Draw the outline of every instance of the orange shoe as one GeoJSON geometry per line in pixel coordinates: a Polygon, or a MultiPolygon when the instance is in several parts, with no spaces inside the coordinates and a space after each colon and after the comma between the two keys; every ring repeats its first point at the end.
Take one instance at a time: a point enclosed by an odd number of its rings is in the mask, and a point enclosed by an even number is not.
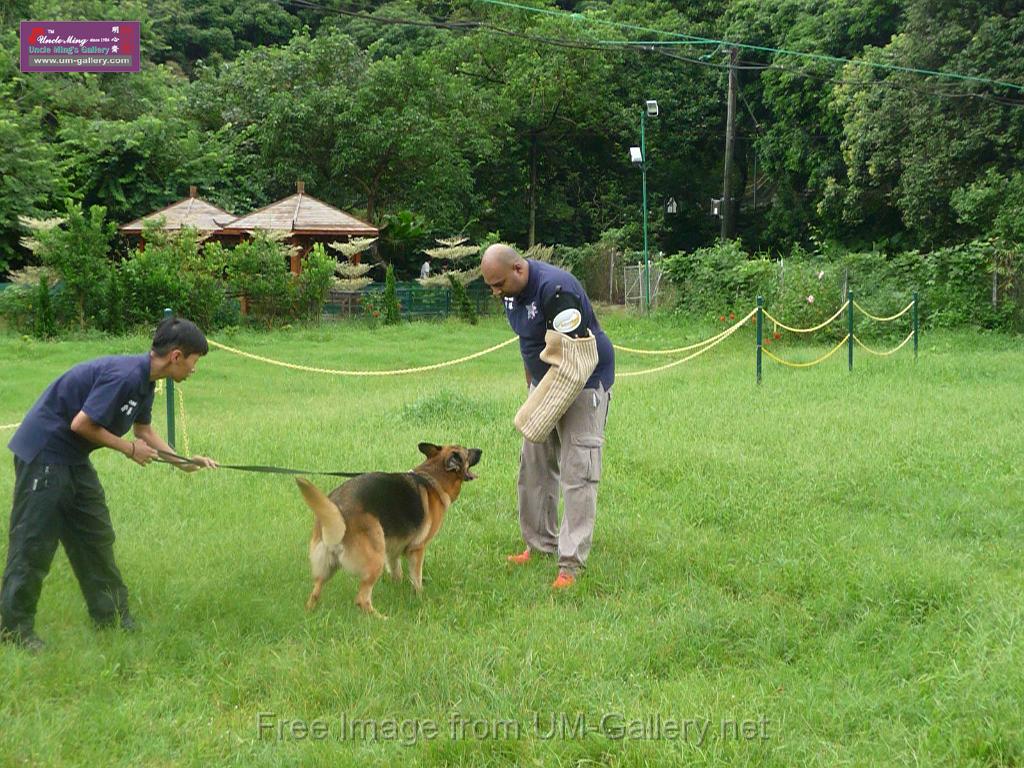
{"type": "Polygon", "coordinates": [[[560,570],[557,577],[551,586],[555,590],[566,589],[572,587],[575,582],[575,575],[565,570],[560,570]]]}
{"type": "Polygon", "coordinates": [[[523,552],[507,556],[507,562],[517,565],[525,565],[531,558],[531,550],[527,547],[523,552]]]}

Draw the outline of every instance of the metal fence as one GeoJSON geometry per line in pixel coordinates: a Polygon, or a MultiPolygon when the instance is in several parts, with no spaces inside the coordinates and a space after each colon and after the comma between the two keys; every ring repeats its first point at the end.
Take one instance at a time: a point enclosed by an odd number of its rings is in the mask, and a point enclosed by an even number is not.
{"type": "MultiPolygon", "coordinates": [[[[409,319],[419,319],[445,317],[458,309],[454,305],[451,288],[445,287],[436,287],[426,288],[415,282],[397,282],[396,293],[401,309],[402,316],[409,319]]],[[[334,320],[361,316],[363,312],[362,300],[367,294],[382,294],[385,288],[383,284],[374,283],[359,291],[331,291],[323,310],[323,319],[334,320]]],[[[467,294],[478,314],[484,314],[491,308],[492,302],[490,291],[482,281],[477,280],[466,287],[467,294]]]]}
{"type": "MultiPolygon", "coordinates": [[[[646,302],[644,278],[645,274],[644,264],[624,265],[623,270],[624,294],[624,301],[627,306],[644,307],[646,302]]],[[[649,268],[650,282],[650,299],[652,306],[656,304],[661,282],[662,273],[659,265],[650,264],[649,268]]]]}

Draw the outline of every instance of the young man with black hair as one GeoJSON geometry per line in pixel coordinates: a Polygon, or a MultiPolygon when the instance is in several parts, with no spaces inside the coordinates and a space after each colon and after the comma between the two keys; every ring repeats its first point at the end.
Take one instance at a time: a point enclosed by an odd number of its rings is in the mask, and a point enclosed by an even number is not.
{"type": "MultiPolygon", "coordinates": [[[[93,622],[99,627],[120,626],[127,631],[137,628],[128,608],[127,592],[114,558],[113,545],[115,537],[102,487],[88,455],[95,449],[107,446],[143,467],[158,456],[158,451],[173,451],[150,423],[156,381],[165,377],[181,383],[193,373],[199,358],[209,352],[206,338],[194,323],[180,318],[165,318],[156,330],[150,351],[144,355],[103,357],[76,365],[50,384],[25,417],[8,446],[14,454],[15,480],[6,566],[0,588],[0,639],[38,652],[44,644],[34,631],[34,619],[43,581],[49,571],[58,543],[62,543],[84,596],[93,622]],[[122,437],[132,427],[134,440],[122,437]]],[[[178,465],[184,472],[217,465],[209,457],[195,456],[196,464],[178,465]]]]}

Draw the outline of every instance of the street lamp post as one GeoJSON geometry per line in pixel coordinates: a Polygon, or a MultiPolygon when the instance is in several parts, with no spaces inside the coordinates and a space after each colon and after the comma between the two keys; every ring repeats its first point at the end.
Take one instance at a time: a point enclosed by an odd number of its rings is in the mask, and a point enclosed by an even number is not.
{"type": "Polygon", "coordinates": [[[640,147],[630,147],[631,162],[640,165],[642,176],[643,233],[645,308],[649,312],[651,308],[650,273],[648,242],[648,216],[646,176],[647,162],[645,139],[645,121],[647,116],[657,117],[659,113],[658,103],[654,100],[646,100],[644,108],[641,112],[640,129],[640,147]]]}

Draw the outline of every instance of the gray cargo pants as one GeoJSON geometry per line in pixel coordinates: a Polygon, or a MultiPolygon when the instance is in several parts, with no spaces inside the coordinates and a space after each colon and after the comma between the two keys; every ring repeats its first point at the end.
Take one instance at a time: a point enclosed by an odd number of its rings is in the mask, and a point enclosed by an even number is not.
{"type": "Polygon", "coordinates": [[[611,393],[600,386],[596,389],[584,389],[560,420],[544,443],[534,443],[524,440],[518,481],[519,521],[524,540],[531,551],[557,553],[559,568],[574,573],[584,567],[591,545],[596,514],[597,488],[601,475],[602,453],[605,429],[611,393]],[[559,527],[558,510],[560,491],[564,501],[563,519],[559,527]]]}

